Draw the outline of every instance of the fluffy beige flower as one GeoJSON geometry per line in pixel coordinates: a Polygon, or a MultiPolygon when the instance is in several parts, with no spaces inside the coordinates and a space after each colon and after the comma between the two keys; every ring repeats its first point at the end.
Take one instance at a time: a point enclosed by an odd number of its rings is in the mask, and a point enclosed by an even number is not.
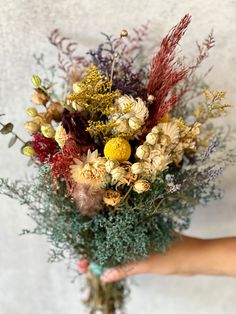
{"type": "Polygon", "coordinates": [[[97,150],[91,153],[91,151],[89,150],[86,157],[82,160],[75,159],[76,164],[71,166],[71,175],[73,180],[78,183],[82,183],[99,187],[103,187],[109,182],[110,178],[105,166],[106,160],[104,157],[98,157],[97,158],[98,154],[97,150]]]}
{"type": "Polygon", "coordinates": [[[72,195],[75,200],[79,210],[83,215],[90,217],[99,212],[102,208],[102,202],[104,191],[104,190],[96,186],[90,185],[91,184],[80,183],[76,183],[74,188],[73,191],[72,195]]]}

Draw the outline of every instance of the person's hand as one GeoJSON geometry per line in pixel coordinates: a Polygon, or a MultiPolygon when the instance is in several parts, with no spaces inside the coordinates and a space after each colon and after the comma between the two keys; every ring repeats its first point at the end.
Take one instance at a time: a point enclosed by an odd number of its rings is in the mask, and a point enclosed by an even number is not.
{"type": "Polygon", "coordinates": [[[154,254],[144,259],[137,262],[133,262],[116,268],[107,269],[101,277],[102,281],[107,282],[111,282],[116,281],[127,278],[127,277],[143,273],[152,273],[160,275],[193,275],[192,269],[189,264],[191,259],[193,258],[195,252],[199,249],[202,244],[203,240],[187,237],[181,236],[180,240],[178,240],[172,244],[172,246],[167,250],[165,254],[154,254]]]}
{"type": "MultiPolygon", "coordinates": [[[[147,273],[153,273],[161,275],[186,275],[186,276],[199,274],[210,275],[221,275],[236,276],[236,238],[226,238],[209,240],[205,240],[183,236],[180,236],[180,240],[175,241],[169,248],[165,254],[154,254],[147,258],[137,262],[128,263],[128,264],[114,268],[108,269],[102,274],[101,280],[106,283],[120,280],[136,274],[147,273]]],[[[82,260],[77,263],[78,269],[82,272],[86,272],[89,264],[87,260],[82,260]]]]}

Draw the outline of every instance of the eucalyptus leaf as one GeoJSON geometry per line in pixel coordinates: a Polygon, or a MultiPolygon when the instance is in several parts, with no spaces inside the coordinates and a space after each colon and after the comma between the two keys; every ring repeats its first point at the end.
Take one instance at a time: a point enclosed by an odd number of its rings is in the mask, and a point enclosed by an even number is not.
{"type": "Polygon", "coordinates": [[[8,144],[8,148],[12,147],[16,142],[17,141],[17,137],[15,134],[10,140],[8,144]]]}
{"type": "Polygon", "coordinates": [[[3,135],[11,133],[13,129],[14,125],[11,123],[6,123],[8,124],[4,125],[2,129],[0,130],[1,134],[5,134],[3,135]]]}

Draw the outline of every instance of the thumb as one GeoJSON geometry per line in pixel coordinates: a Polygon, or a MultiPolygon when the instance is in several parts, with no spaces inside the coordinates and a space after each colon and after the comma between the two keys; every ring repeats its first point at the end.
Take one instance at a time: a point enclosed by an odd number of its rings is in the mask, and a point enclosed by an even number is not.
{"type": "Polygon", "coordinates": [[[101,279],[104,283],[108,283],[121,280],[133,275],[137,274],[141,272],[142,272],[142,263],[140,262],[132,262],[134,263],[129,263],[125,265],[113,268],[108,269],[105,271],[101,277],[101,279]]]}

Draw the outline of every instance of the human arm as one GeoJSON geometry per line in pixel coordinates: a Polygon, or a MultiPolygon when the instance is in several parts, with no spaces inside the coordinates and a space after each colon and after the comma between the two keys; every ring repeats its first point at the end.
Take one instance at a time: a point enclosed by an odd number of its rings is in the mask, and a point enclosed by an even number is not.
{"type": "Polygon", "coordinates": [[[106,270],[101,279],[105,282],[110,282],[115,281],[134,275],[142,273],[152,273],[162,275],[211,275],[236,276],[236,237],[203,240],[198,238],[189,237],[180,235],[180,240],[175,241],[169,248],[165,254],[154,254],[143,260],[131,263],[115,268],[106,270]]]}

